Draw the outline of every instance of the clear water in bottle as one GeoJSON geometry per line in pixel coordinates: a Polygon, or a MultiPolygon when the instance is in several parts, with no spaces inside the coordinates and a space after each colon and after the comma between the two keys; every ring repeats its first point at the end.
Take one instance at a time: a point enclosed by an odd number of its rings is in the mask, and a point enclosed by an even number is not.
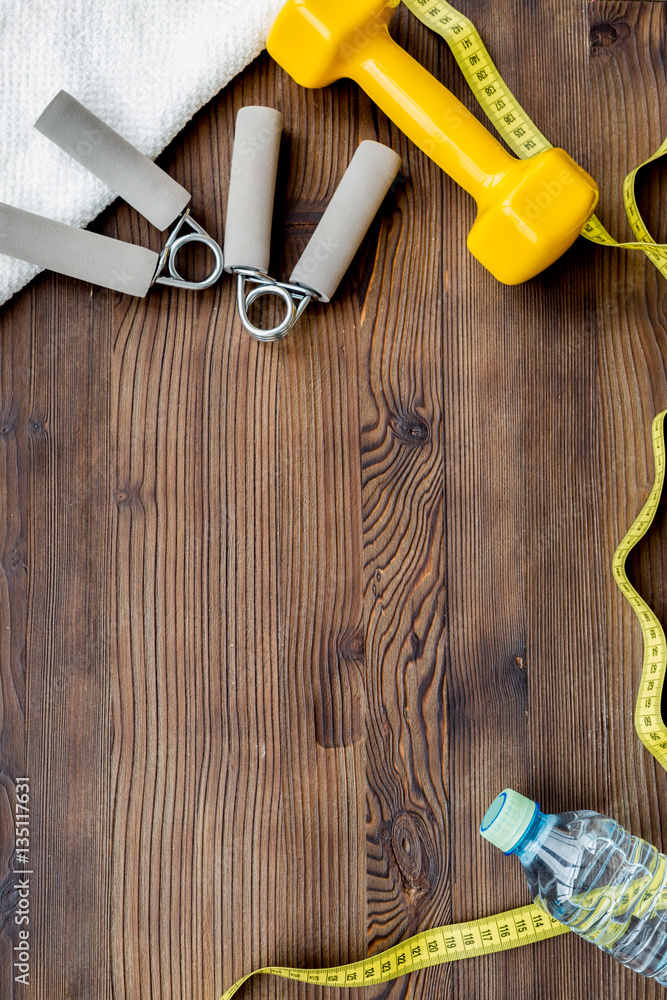
{"type": "Polygon", "coordinates": [[[654,847],[629,833],[614,820],[594,812],[580,811],[551,815],[541,813],[538,804],[507,788],[494,801],[482,821],[480,834],[507,854],[516,854],[524,869],[534,901],[555,918],[630,968],[667,986],[667,858],[654,847]]]}

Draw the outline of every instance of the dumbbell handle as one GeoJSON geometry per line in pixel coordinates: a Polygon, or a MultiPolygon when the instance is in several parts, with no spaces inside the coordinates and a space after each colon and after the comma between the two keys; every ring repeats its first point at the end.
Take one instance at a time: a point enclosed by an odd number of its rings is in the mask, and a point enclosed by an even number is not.
{"type": "Polygon", "coordinates": [[[402,131],[477,201],[480,208],[497,203],[499,186],[509,172],[521,166],[455,96],[392,39],[386,28],[381,28],[374,37],[366,40],[357,57],[350,57],[345,70],[402,131]]]}

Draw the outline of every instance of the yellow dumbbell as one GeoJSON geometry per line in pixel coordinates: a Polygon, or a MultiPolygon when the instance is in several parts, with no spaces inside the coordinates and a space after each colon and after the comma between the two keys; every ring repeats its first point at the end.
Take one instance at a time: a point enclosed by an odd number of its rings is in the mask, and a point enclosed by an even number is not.
{"type": "Polygon", "coordinates": [[[512,157],[451,92],[390,38],[387,25],[400,0],[287,0],[271,30],[267,44],[271,56],[303,87],[324,87],[345,76],[354,79],[410,139],[477,200],[478,213],[467,240],[469,250],[500,282],[517,284],[531,278],[553,263],[571,246],[598,202],[598,189],[594,180],[562,149],[552,148],[524,161],[512,157]]]}

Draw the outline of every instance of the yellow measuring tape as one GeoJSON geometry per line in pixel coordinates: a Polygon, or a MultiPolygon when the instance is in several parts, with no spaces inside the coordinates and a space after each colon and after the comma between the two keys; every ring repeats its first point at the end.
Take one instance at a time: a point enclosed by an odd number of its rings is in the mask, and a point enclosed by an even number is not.
{"type": "MultiPolygon", "coordinates": [[[[415,935],[381,953],[346,965],[316,970],[304,970],[286,967],[265,967],[238,979],[223,995],[221,1000],[230,1000],[251,976],[266,974],[322,986],[355,987],[383,983],[415,971],[448,962],[507,950],[570,932],[567,928],[534,904],[485,918],[436,928],[415,935]]],[[[665,477],[665,452],[664,429],[666,410],[654,419],[652,434],[656,478],[648,500],[614,555],[612,567],[615,580],[639,617],[644,643],[644,662],[634,721],[641,741],[667,770],[667,731],[660,712],[662,691],[667,669],[667,646],[663,629],[655,615],[628,581],[625,565],[628,554],[647,532],[657,512],[665,477]]],[[[507,88],[472,23],[446,2],[430,0],[402,0],[411,11],[446,40],[482,108],[513,151],[523,159],[551,146],[507,88]]],[[[626,177],[623,190],[627,215],[640,243],[617,243],[594,215],[581,232],[588,239],[607,246],[643,250],[667,278],[667,246],[656,244],[648,233],[635,203],[634,184],[638,170],[667,152],[667,139],[656,153],[626,177]]],[[[581,896],[581,905],[591,904],[591,916],[599,915],[598,905],[622,907],[625,896],[612,899],[601,889],[599,898],[581,896]]],[[[652,899],[664,873],[659,865],[646,888],[646,904],[652,899]]],[[[636,895],[625,890],[628,904],[636,895]]],[[[667,907],[667,899],[660,899],[660,907],[667,907]]]]}
{"type": "Polygon", "coordinates": [[[358,987],[386,982],[415,971],[446,962],[488,954],[517,947],[568,932],[568,928],[560,924],[533,904],[484,919],[446,926],[422,932],[383,952],[351,964],[332,968],[308,971],[288,968],[265,968],[249,974],[238,981],[224,993],[222,1000],[229,1000],[251,976],[264,973],[302,982],[325,986],[358,987]]]}
{"type": "Polygon", "coordinates": [[[635,712],[635,726],[639,738],[663,767],[667,770],[667,731],[660,710],[667,665],[667,647],[664,630],[656,616],[629,582],[626,574],[625,565],[629,553],[646,533],[653,522],[661,497],[665,474],[665,451],[664,424],[667,411],[663,411],[653,420],[652,437],[655,466],[655,476],[653,488],[640,514],[618,547],[613,558],[612,566],[614,577],[621,591],[635,610],[641,627],[644,645],[643,667],[635,712]]]}
{"type": "MultiPolygon", "coordinates": [[[[521,106],[503,80],[472,22],[444,0],[403,0],[404,4],[417,18],[440,35],[446,41],[475,97],[495,128],[515,154],[524,160],[552,147],[552,143],[544,136],[521,106]]],[[[635,197],[635,180],[640,169],[667,153],[667,139],[656,152],[626,176],[623,186],[624,205],[629,220],[638,242],[618,242],[608,232],[594,214],[583,228],[581,235],[600,245],[617,248],[642,250],[656,266],[663,276],[667,278],[667,245],[656,243],[650,235],[640,214],[635,197]]]]}

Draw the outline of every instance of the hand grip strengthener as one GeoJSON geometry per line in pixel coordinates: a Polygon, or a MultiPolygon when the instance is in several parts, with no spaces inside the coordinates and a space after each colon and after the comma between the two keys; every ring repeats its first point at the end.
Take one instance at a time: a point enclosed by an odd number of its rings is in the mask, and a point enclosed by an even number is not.
{"type": "Polygon", "coordinates": [[[399,170],[400,159],[395,152],[376,142],[362,142],[311,239],[288,282],[275,281],[268,273],[273,209],[283,118],[281,113],[269,107],[246,107],[238,113],[229,192],[224,255],[220,246],[189,213],[190,193],[93,113],[65,91],[60,91],[34,124],[40,132],[105,183],[161,231],[176,223],[159,254],[149,249],[84,230],[0,202],[0,253],[85,281],[143,298],[154,284],[201,291],[215,284],[226,270],[236,276],[238,308],[243,326],[254,338],[266,342],[282,339],[294,326],[311,300],[330,301],[399,170]],[[180,275],[177,265],[178,250],[188,243],[202,243],[213,255],[213,267],[204,279],[190,282],[180,275]],[[264,330],[254,326],[247,315],[254,302],[267,295],[280,297],[286,308],[285,319],[273,329],[264,330]]]}
{"type": "Polygon", "coordinates": [[[220,246],[189,213],[190,193],[120,135],[65,91],[60,91],[34,124],[38,130],[104,182],[159,229],[164,230],[176,223],[160,254],[149,249],[84,230],[8,205],[0,203],[0,253],[82,280],[143,298],[154,283],[199,290],[212,286],[222,275],[224,262],[220,246]],[[179,273],[176,262],[179,250],[189,242],[201,243],[213,253],[213,268],[202,281],[186,281],[179,273]]]}
{"type": "Polygon", "coordinates": [[[266,342],[277,341],[289,333],[313,299],[329,303],[358,249],[399,170],[401,157],[387,147],[371,140],[361,143],[288,282],[275,281],[268,273],[274,200],[283,121],[282,113],[267,107],[247,107],[240,110],[237,117],[225,229],[224,257],[226,270],[236,277],[239,315],[244,328],[256,339],[266,342]],[[249,318],[250,307],[264,296],[280,297],[286,308],[285,319],[275,327],[264,330],[254,325],[249,318]]]}

